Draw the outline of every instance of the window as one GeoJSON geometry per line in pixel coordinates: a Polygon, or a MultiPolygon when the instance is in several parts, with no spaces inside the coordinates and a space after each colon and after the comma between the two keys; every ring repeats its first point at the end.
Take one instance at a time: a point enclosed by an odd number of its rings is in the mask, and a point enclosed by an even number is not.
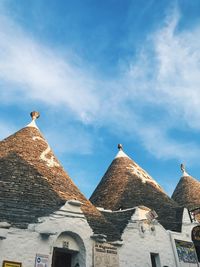
{"type": "Polygon", "coordinates": [[[160,261],[159,254],[155,253],[150,253],[151,259],[151,261],[152,267],[160,267],[161,265],[160,266],[160,261]]]}

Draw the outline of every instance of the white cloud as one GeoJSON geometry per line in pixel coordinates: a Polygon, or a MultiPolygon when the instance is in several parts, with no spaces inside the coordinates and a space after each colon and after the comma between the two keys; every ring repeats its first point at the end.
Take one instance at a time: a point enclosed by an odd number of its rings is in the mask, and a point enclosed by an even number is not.
{"type": "Polygon", "coordinates": [[[126,75],[127,88],[130,93],[129,98],[136,102],[135,106],[138,111],[134,111],[138,116],[136,125],[133,130],[139,137],[148,151],[160,158],[174,158],[183,159],[187,152],[187,158],[194,160],[199,155],[200,149],[199,145],[192,142],[181,142],[170,137],[169,132],[172,130],[200,130],[200,124],[200,53],[199,49],[200,39],[200,25],[189,31],[178,31],[177,29],[180,15],[175,11],[166,20],[166,24],[164,28],[160,29],[149,37],[138,57],[137,61],[130,64],[130,67],[126,75]],[[151,118],[151,112],[155,113],[156,121],[151,118]],[[143,109],[146,109],[145,114],[140,115],[139,111],[143,109]]]}
{"type": "MultiPolygon", "coordinates": [[[[20,101],[39,100],[53,108],[70,109],[78,119],[84,122],[108,127],[113,133],[121,135],[125,132],[132,140],[137,135],[144,147],[155,156],[161,158],[177,158],[181,160],[187,151],[187,158],[194,159],[200,153],[200,147],[194,143],[190,142],[186,143],[178,141],[169,136],[169,131],[175,129],[183,130],[186,124],[189,130],[200,129],[200,72],[200,53],[199,49],[200,39],[200,26],[190,31],[178,31],[177,27],[180,15],[176,12],[167,18],[165,26],[151,35],[142,48],[137,60],[131,63],[127,68],[127,72],[113,79],[101,81],[89,70],[88,66],[83,62],[78,65],[73,64],[70,58],[62,58],[60,54],[35,40],[8,18],[0,16],[0,76],[1,82],[9,85],[7,91],[1,90],[0,95],[5,102],[7,98],[20,101]]],[[[86,153],[92,153],[92,142],[84,142],[82,149],[86,153]]],[[[65,142],[67,149],[77,149],[75,145],[65,142]]],[[[86,140],[91,138],[85,132],[86,140]]],[[[82,139],[80,133],[80,144],[82,139]]]]}
{"type": "Polygon", "coordinates": [[[199,26],[190,32],[184,32],[176,33],[176,26],[178,25],[173,22],[163,30],[158,32],[154,37],[155,49],[159,66],[159,70],[157,76],[157,92],[162,103],[169,106],[173,111],[175,108],[178,113],[187,123],[189,127],[200,129],[200,122],[199,124],[200,112],[199,108],[200,102],[200,54],[199,50],[200,40],[200,28],[199,26]]]}
{"type": "MultiPolygon", "coordinates": [[[[83,67],[79,67],[74,65],[57,54],[47,47],[35,41],[7,18],[0,16],[0,76],[2,81],[12,84],[18,84],[18,87],[13,86],[9,88],[14,95],[18,90],[26,100],[35,99],[54,106],[65,105],[84,121],[92,119],[99,107],[99,100],[96,96],[94,91],[96,87],[96,80],[92,78],[83,67]]],[[[4,90],[4,98],[5,99],[6,94],[4,90]]],[[[10,90],[7,95],[10,97],[10,90]]]]}

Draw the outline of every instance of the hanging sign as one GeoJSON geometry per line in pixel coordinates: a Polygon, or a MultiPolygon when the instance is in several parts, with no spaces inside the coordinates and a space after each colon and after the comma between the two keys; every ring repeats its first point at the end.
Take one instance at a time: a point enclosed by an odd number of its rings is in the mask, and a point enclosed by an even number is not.
{"type": "Polygon", "coordinates": [[[94,246],[94,267],[119,267],[119,261],[117,248],[107,243],[95,243],[94,246]]]}
{"type": "Polygon", "coordinates": [[[3,261],[3,267],[22,267],[22,263],[10,261],[3,261]]]}
{"type": "Polygon", "coordinates": [[[48,255],[36,254],[35,263],[35,267],[48,267],[49,256],[48,255]]]}

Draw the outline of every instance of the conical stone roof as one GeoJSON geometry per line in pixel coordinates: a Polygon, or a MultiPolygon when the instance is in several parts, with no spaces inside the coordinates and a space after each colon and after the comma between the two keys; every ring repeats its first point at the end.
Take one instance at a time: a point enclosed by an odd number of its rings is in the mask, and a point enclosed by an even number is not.
{"type": "Polygon", "coordinates": [[[74,199],[83,203],[81,208],[94,232],[95,233],[107,234],[109,239],[119,239],[118,233],[96,208],[88,201],[75,185],[56,158],[51,149],[36,125],[34,119],[29,125],[0,142],[0,221],[6,221],[18,227],[25,227],[30,223],[37,222],[38,217],[46,216],[59,209],[68,200],[74,199]]]}
{"type": "Polygon", "coordinates": [[[156,211],[158,215],[158,219],[163,226],[168,229],[179,231],[181,226],[182,214],[182,209],[179,208],[176,202],[169,198],[157,182],[144,170],[136,163],[124,153],[121,147],[119,147],[120,149],[117,155],[107,170],[91,197],[90,200],[95,206],[113,210],[125,209],[132,208],[136,206],[145,206],[156,211]]]}
{"type": "Polygon", "coordinates": [[[181,166],[182,172],[182,176],[177,185],[172,195],[172,199],[174,200],[180,205],[189,209],[199,208],[200,206],[200,182],[188,174],[185,170],[184,166],[182,164],[181,166]]]}

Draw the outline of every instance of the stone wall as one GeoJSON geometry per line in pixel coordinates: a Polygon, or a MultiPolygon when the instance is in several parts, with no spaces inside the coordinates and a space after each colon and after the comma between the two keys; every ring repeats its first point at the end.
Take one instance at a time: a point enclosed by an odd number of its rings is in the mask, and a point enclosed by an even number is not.
{"type": "Polygon", "coordinates": [[[79,247],[80,263],[80,267],[92,267],[92,256],[93,242],[90,237],[93,233],[84,216],[81,212],[70,212],[65,210],[56,213],[49,217],[41,218],[41,223],[37,224],[30,224],[27,230],[14,228],[4,229],[3,228],[6,239],[0,240],[0,266],[2,266],[3,260],[22,262],[22,267],[30,267],[35,266],[35,260],[36,254],[43,254],[49,256],[49,266],[51,266],[53,248],[62,246],[62,242],[59,243],[61,236],[63,239],[62,233],[64,233],[64,237],[66,237],[66,241],[69,249],[74,250],[76,249],[75,244],[79,247]]]}
{"type": "Polygon", "coordinates": [[[157,255],[159,255],[158,266],[163,266],[176,267],[175,260],[169,234],[159,223],[153,222],[148,222],[145,216],[146,210],[142,211],[140,210],[133,215],[132,218],[122,236],[124,244],[119,250],[120,266],[141,267],[151,267],[151,258],[150,253],[157,255]]]}
{"type": "Polygon", "coordinates": [[[182,229],[181,233],[173,232],[169,232],[171,239],[171,245],[174,251],[175,258],[177,267],[195,267],[200,265],[193,263],[186,263],[182,261],[180,261],[178,256],[176,247],[175,240],[181,240],[187,242],[192,243],[191,235],[192,229],[199,223],[191,223],[191,222],[188,211],[185,207],[183,214],[182,225],[182,229]]]}
{"type": "MultiPolygon", "coordinates": [[[[93,267],[93,251],[94,241],[91,237],[93,233],[91,229],[79,207],[74,207],[66,203],[66,205],[60,210],[48,217],[40,218],[40,223],[29,225],[28,229],[8,228],[10,229],[1,228],[0,235],[7,238],[0,240],[0,266],[2,266],[3,260],[7,260],[21,262],[23,267],[31,267],[35,266],[35,260],[36,254],[43,254],[49,256],[49,267],[51,266],[53,247],[63,247],[63,244],[67,244],[68,248],[74,251],[80,251],[73,260],[73,265],[78,261],[81,267],[93,267]]],[[[178,233],[167,231],[156,221],[148,221],[146,215],[148,209],[136,208],[136,212],[132,216],[122,235],[123,243],[116,243],[119,257],[119,267],[151,267],[151,253],[157,257],[158,267],[168,266],[169,267],[195,267],[196,265],[181,264],[179,263],[174,241],[176,239],[180,240],[191,241],[191,230],[197,224],[191,224],[186,209],[183,218],[183,233],[178,233]]]]}

